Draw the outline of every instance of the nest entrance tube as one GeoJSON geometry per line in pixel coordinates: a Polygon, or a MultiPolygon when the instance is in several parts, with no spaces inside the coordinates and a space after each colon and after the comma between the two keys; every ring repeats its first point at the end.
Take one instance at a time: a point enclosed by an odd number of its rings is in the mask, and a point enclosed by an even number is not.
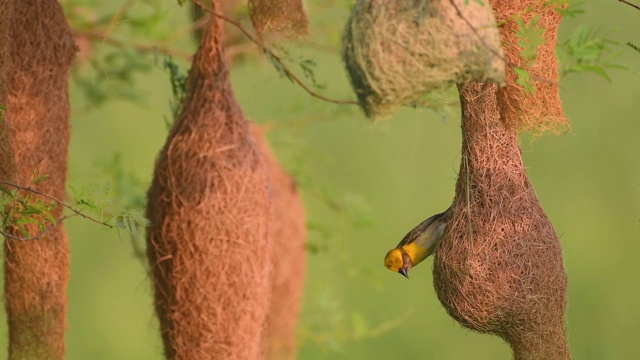
{"type": "Polygon", "coordinates": [[[500,118],[496,85],[472,83],[458,86],[461,94],[463,139],[461,164],[453,207],[454,211],[446,229],[434,262],[434,285],[439,299],[450,315],[467,328],[500,336],[512,346],[516,360],[565,360],[570,358],[566,337],[564,318],[566,303],[567,279],[564,268],[561,247],[552,225],[547,218],[527,177],[521,157],[516,129],[506,129],[500,118]]]}

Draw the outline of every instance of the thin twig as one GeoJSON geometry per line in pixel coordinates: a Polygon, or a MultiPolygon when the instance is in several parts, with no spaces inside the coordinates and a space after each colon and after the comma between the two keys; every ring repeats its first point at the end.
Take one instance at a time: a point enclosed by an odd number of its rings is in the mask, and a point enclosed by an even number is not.
{"type": "Polygon", "coordinates": [[[209,13],[229,23],[234,26],[244,34],[246,38],[258,46],[262,52],[269,56],[279,64],[282,70],[288,78],[298,85],[310,95],[322,100],[338,104],[343,104],[358,105],[358,102],[351,100],[342,100],[329,98],[318,93],[313,90],[308,86],[293,73],[278,55],[277,55],[272,51],[264,46],[262,42],[257,39],[246,30],[239,22],[235,21],[204,6],[200,0],[191,0],[196,4],[209,13]]]}
{"type": "Polygon", "coordinates": [[[19,241],[38,240],[43,236],[58,226],[64,221],[68,219],[79,215],[73,214],[69,215],[63,217],[59,219],[54,223],[37,234],[33,236],[25,237],[20,237],[6,233],[7,232],[0,231],[0,235],[4,236],[4,237],[19,241]]]}
{"type": "Polygon", "coordinates": [[[94,218],[81,212],[82,211],[77,210],[71,205],[65,203],[53,196],[42,192],[32,188],[19,185],[4,180],[0,180],[0,184],[2,184],[21,190],[33,193],[56,202],[57,204],[66,208],[74,213],[79,216],[110,228],[114,228],[114,226],[94,218]]]}
{"type": "Polygon", "coordinates": [[[619,2],[621,2],[630,6],[638,10],[640,10],[640,6],[632,3],[628,1],[624,0],[619,0],[619,2]]]}

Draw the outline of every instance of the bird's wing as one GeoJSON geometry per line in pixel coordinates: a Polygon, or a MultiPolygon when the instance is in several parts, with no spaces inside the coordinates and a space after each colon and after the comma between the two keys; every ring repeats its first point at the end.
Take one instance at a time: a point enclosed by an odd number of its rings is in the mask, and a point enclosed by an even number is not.
{"type": "Polygon", "coordinates": [[[432,216],[421,223],[414,228],[408,233],[405,236],[400,242],[397,247],[399,248],[403,246],[413,242],[429,231],[433,231],[433,229],[430,229],[431,225],[435,222],[441,219],[445,222],[451,214],[453,208],[449,207],[445,212],[438,214],[432,216]]]}

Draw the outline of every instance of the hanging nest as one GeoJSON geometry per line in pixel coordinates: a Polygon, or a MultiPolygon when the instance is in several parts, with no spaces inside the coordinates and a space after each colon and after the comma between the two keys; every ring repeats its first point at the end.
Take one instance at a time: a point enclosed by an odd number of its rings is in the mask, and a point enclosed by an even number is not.
{"type": "MultiPolygon", "coordinates": [[[[154,288],[155,307],[159,320],[166,358],[174,360],[210,360],[263,359],[267,349],[265,330],[271,295],[271,248],[269,239],[270,213],[269,183],[265,165],[251,137],[248,125],[234,96],[225,61],[222,20],[212,17],[194,59],[187,83],[188,91],[182,112],[171,131],[157,161],[153,181],[148,193],[147,216],[151,222],[147,237],[147,251],[154,288]]],[[[220,1],[213,1],[213,11],[220,11],[220,1]]]]}
{"type": "Polygon", "coordinates": [[[484,6],[477,1],[453,0],[407,0],[389,1],[359,0],[354,7],[343,36],[343,58],[352,86],[367,117],[374,119],[390,114],[402,106],[415,106],[430,92],[455,83],[474,81],[483,82],[487,81],[503,83],[505,69],[499,37],[491,7],[485,1],[484,6]]]}
{"type": "Polygon", "coordinates": [[[453,207],[453,215],[448,224],[434,262],[434,285],[439,298],[449,314],[467,328],[500,336],[510,344],[517,360],[564,360],[570,358],[565,331],[564,316],[567,292],[567,279],[564,268],[561,247],[552,225],[546,216],[527,177],[518,145],[517,129],[506,129],[500,119],[497,85],[483,84],[461,84],[463,142],[461,164],[453,207]]]}
{"type": "Polygon", "coordinates": [[[9,31],[11,24],[14,5],[14,1],[4,1],[0,3],[0,22],[0,105],[5,106],[7,98],[7,85],[6,76],[10,66],[9,47],[10,31],[9,31]]]}
{"type": "Polygon", "coordinates": [[[305,213],[303,204],[293,179],[282,168],[268,146],[263,130],[251,123],[251,130],[258,149],[263,156],[268,169],[272,190],[273,209],[271,224],[272,258],[273,270],[271,280],[272,298],[267,323],[268,360],[292,360],[296,358],[296,328],[298,321],[306,271],[306,251],[305,246],[306,232],[305,213]]]}
{"type": "Polygon", "coordinates": [[[556,2],[524,0],[514,1],[499,1],[495,0],[491,2],[495,12],[496,19],[500,24],[500,35],[508,65],[506,75],[506,85],[498,91],[498,101],[503,123],[510,128],[514,128],[538,134],[548,131],[559,134],[569,129],[568,121],[563,112],[559,89],[559,77],[558,62],[555,50],[557,46],[558,28],[562,17],[556,2]],[[523,50],[519,42],[527,42],[527,39],[521,39],[517,34],[521,29],[516,19],[521,19],[526,27],[531,27],[531,31],[543,30],[544,42],[538,47],[535,58],[530,60],[523,58],[523,50]],[[528,90],[518,83],[518,76],[515,71],[515,67],[524,68],[532,79],[533,91],[528,90]]]}
{"type": "MultiPolygon", "coordinates": [[[[68,71],[77,50],[60,4],[54,0],[24,0],[20,1],[1,1],[0,6],[0,104],[7,107],[5,118],[0,120],[0,179],[31,188],[59,199],[64,199],[68,157],[69,127],[68,71]],[[46,181],[33,184],[36,173],[48,175],[46,181]]],[[[69,276],[69,244],[63,225],[57,225],[37,239],[23,242],[6,237],[4,249],[4,303],[7,315],[8,331],[8,359],[63,359],[65,351],[64,336],[66,325],[67,301],[66,293],[69,276]]],[[[49,204],[51,200],[26,192],[20,192],[23,197],[29,196],[33,205],[37,200],[49,204]]],[[[11,226],[2,230],[13,236],[26,237],[18,228],[11,226]]],[[[34,224],[24,227],[32,237],[42,232],[40,227],[34,224]]],[[[50,213],[56,219],[61,219],[63,208],[58,205],[50,213]]],[[[46,219],[39,218],[46,227],[50,225],[46,219]]]]}
{"type": "Polygon", "coordinates": [[[248,5],[250,17],[257,34],[261,37],[268,35],[278,35],[286,38],[290,38],[307,35],[308,30],[308,20],[304,9],[302,0],[249,0],[248,5]]]}

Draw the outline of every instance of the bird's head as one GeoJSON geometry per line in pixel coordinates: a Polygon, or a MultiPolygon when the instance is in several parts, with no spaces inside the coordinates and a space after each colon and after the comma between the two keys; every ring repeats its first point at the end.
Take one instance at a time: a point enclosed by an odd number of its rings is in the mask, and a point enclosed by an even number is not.
{"type": "Polygon", "coordinates": [[[394,248],[387,253],[385,257],[385,267],[394,272],[397,272],[408,278],[408,273],[412,266],[412,262],[408,254],[401,248],[394,248]]]}

